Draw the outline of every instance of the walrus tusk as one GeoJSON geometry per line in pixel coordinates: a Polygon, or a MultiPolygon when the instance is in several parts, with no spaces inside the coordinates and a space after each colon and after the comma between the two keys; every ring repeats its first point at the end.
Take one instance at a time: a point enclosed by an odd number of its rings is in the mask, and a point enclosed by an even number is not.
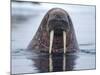
{"type": "MultiPolygon", "coordinates": [[[[66,33],[67,32],[63,31],[63,40],[64,50],[64,54],[66,53],[66,33]]],[[[64,55],[63,56],[63,71],[65,71],[66,67],[66,60],[65,55],[64,55]]]]}
{"type": "Polygon", "coordinates": [[[66,52],[66,33],[67,32],[63,31],[63,39],[64,51],[64,55],[66,52]]]}
{"type": "Polygon", "coordinates": [[[53,29],[50,33],[50,42],[49,51],[50,55],[52,51],[53,39],[54,35],[54,31],[53,29]]]}

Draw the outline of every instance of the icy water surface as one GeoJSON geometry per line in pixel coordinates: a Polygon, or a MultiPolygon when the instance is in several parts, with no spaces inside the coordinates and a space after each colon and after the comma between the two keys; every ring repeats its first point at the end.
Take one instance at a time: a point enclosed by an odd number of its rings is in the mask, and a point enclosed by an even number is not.
{"type": "Polygon", "coordinates": [[[11,40],[12,44],[12,48],[11,52],[12,58],[11,70],[12,74],[27,73],[31,73],[48,72],[65,71],[79,70],[94,69],[95,69],[95,48],[95,7],[93,6],[81,6],[77,5],[73,6],[73,5],[49,4],[42,3],[38,4],[30,3],[19,3],[13,2],[12,5],[12,26],[11,24],[12,30],[12,38],[11,40]],[[36,32],[41,21],[46,12],[53,7],[59,7],[65,9],[70,15],[72,19],[74,25],[75,31],[80,49],[81,50],[77,53],[69,53],[65,55],[61,54],[57,54],[49,55],[44,53],[40,53],[34,50],[26,50],[27,47],[32,38],[36,32]]]}
{"type": "Polygon", "coordinates": [[[12,72],[13,74],[24,73],[35,73],[46,72],[50,72],[65,71],[79,70],[94,69],[95,69],[95,53],[87,53],[81,52],[74,54],[76,53],[72,54],[66,54],[68,55],[59,54],[55,54],[51,55],[45,54],[42,53],[42,54],[32,51],[19,50],[21,51],[13,53],[12,64],[12,72]]]}

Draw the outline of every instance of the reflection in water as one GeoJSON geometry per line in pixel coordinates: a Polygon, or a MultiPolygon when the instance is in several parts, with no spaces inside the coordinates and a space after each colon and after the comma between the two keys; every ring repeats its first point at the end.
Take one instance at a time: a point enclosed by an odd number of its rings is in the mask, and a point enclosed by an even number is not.
{"type": "Polygon", "coordinates": [[[66,56],[64,54],[63,59],[63,71],[67,70],[66,69],[65,65],[66,67],[66,56]]]}
{"type": "Polygon", "coordinates": [[[52,59],[52,55],[49,55],[49,72],[52,72],[53,70],[53,64],[52,59]]]}
{"type": "Polygon", "coordinates": [[[75,61],[77,56],[75,55],[68,54],[66,55],[62,55],[64,54],[60,55],[59,54],[57,55],[53,55],[51,59],[52,59],[53,71],[53,72],[62,71],[68,71],[73,70],[74,64],[75,66],[75,61]]]}
{"type": "Polygon", "coordinates": [[[52,72],[65,71],[69,71],[73,70],[75,63],[75,61],[77,57],[75,54],[65,54],[67,55],[61,54],[52,54],[54,55],[41,54],[40,56],[40,53],[37,59],[32,59],[33,62],[35,62],[35,66],[38,68],[39,72],[52,72]]]}
{"type": "Polygon", "coordinates": [[[94,54],[88,53],[79,52],[77,53],[68,53],[65,55],[61,54],[57,54],[49,55],[45,53],[41,53],[36,51],[37,50],[28,50],[20,49],[16,49],[16,50],[12,52],[13,59],[12,64],[12,74],[25,73],[36,73],[51,72],[67,71],[79,70],[90,69],[94,69],[95,67],[95,52],[94,54]]]}

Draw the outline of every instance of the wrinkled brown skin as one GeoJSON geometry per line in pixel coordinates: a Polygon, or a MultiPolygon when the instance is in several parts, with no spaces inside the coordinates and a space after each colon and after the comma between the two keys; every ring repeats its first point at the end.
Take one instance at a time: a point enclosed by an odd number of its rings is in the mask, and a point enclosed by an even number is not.
{"type": "MultiPolygon", "coordinates": [[[[67,43],[66,48],[67,49],[66,52],[75,52],[79,50],[78,43],[77,42],[75,33],[73,25],[70,17],[68,13],[64,10],[60,8],[54,8],[50,10],[49,10],[42,20],[42,21],[34,37],[31,41],[30,44],[29,44],[27,49],[32,50],[37,50],[43,52],[48,52],[49,50],[49,42],[50,42],[49,38],[50,40],[49,35],[50,37],[48,30],[47,26],[48,28],[48,20],[50,16],[51,18],[51,15],[50,14],[54,12],[52,11],[57,11],[57,14],[61,14],[61,11],[63,14],[64,12],[67,19],[65,20],[67,20],[70,27],[68,28],[70,28],[69,31],[66,31],[67,36],[66,39],[67,39],[66,42],[67,43]]],[[[62,41],[62,42],[59,42],[61,43],[57,46],[56,46],[57,48],[58,46],[57,51],[55,47],[56,44],[55,43],[55,41],[52,49],[52,52],[56,52],[60,53],[63,52],[63,42],[63,38],[62,38],[59,40],[57,41],[62,41]]],[[[54,39],[54,41],[57,40],[58,39],[54,39]]]]}

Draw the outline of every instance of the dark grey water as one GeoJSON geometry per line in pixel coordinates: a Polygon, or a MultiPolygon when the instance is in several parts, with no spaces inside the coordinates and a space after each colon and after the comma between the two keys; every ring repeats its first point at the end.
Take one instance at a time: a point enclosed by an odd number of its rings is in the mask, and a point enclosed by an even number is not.
{"type": "Polygon", "coordinates": [[[12,46],[11,54],[12,56],[12,62],[11,66],[12,70],[12,74],[27,73],[31,73],[48,72],[65,71],[82,70],[91,69],[95,69],[95,53],[96,55],[95,46],[95,8],[92,6],[83,6],[63,5],[57,4],[43,4],[45,3],[39,4],[23,3],[19,3],[13,2],[12,5],[12,40],[11,38],[12,46]],[[80,50],[78,53],[68,53],[67,55],[59,54],[48,55],[48,54],[36,52],[35,50],[26,50],[27,47],[32,38],[36,32],[39,25],[45,13],[52,7],[59,7],[63,8],[67,11],[68,11],[71,16],[74,26],[77,38],[79,44],[80,50]]]}
{"type": "Polygon", "coordinates": [[[12,53],[12,72],[13,74],[24,73],[35,73],[50,72],[65,71],[79,70],[94,69],[95,69],[95,52],[90,52],[86,51],[88,52],[83,51],[83,50],[77,53],[69,53],[65,55],[61,54],[57,54],[49,55],[44,53],[40,53],[35,51],[27,50],[20,49],[18,50],[17,50],[13,52],[12,53]]]}

